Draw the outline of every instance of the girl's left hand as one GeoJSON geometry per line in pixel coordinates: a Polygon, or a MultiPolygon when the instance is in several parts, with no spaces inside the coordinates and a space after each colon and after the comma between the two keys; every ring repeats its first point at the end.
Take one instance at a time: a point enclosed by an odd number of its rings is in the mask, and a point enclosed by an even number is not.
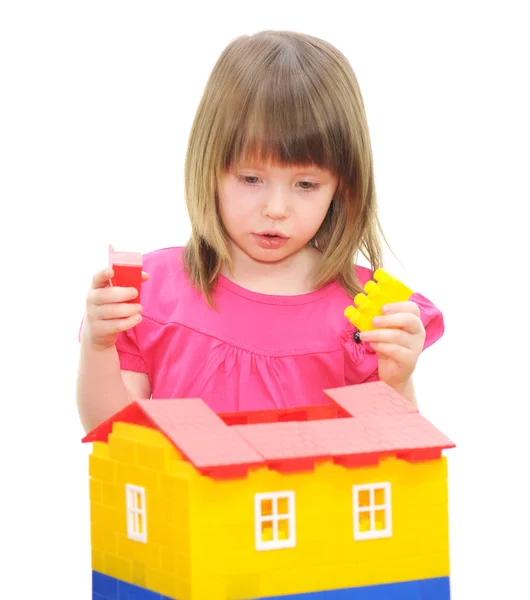
{"type": "Polygon", "coordinates": [[[378,358],[378,370],[380,379],[398,391],[405,389],[415,369],[418,358],[423,349],[426,336],[425,329],[421,320],[419,308],[416,303],[409,301],[397,303],[391,303],[382,308],[383,315],[373,318],[373,326],[378,328],[359,333],[361,340],[370,343],[378,358]]]}

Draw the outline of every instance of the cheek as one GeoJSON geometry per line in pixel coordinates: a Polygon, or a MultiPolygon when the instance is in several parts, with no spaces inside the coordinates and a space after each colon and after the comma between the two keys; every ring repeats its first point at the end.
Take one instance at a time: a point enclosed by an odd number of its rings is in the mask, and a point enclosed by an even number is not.
{"type": "Polygon", "coordinates": [[[241,199],[233,196],[228,199],[221,199],[219,205],[221,217],[227,230],[239,229],[247,223],[247,225],[252,213],[249,209],[248,203],[246,203],[241,199]]]}
{"type": "Polygon", "coordinates": [[[298,214],[300,219],[308,229],[318,229],[327,214],[331,201],[324,200],[305,204],[300,209],[298,214]]]}
{"type": "Polygon", "coordinates": [[[219,195],[219,209],[221,217],[224,221],[228,221],[233,220],[235,211],[238,204],[236,196],[232,185],[228,182],[220,186],[219,195]]]}

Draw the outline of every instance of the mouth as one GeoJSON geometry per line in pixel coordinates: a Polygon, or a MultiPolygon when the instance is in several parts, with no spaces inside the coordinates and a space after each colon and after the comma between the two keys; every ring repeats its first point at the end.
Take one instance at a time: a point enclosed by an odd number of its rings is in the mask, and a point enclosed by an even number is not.
{"type": "Polygon", "coordinates": [[[252,234],[255,241],[260,248],[267,250],[275,250],[280,248],[284,246],[288,243],[289,238],[288,238],[279,232],[275,231],[263,231],[261,232],[252,234]]]}
{"type": "Polygon", "coordinates": [[[287,239],[287,236],[286,236],[279,232],[271,231],[263,231],[255,234],[255,235],[260,236],[262,236],[268,238],[272,238],[287,239]]]}

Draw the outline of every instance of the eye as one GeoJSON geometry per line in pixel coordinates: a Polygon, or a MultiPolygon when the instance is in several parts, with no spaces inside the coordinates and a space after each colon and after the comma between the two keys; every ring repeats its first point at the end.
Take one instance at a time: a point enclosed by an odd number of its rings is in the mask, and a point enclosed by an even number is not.
{"type": "Polygon", "coordinates": [[[300,181],[298,184],[303,191],[307,191],[307,192],[311,191],[315,191],[319,189],[320,185],[321,184],[311,182],[309,181],[300,181]]]}
{"type": "Polygon", "coordinates": [[[251,176],[239,175],[238,177],[238,181],[240,181],[246,185],[248,185],[255,186],[258,182],[259,184],[259,178],[255,176],[251,176]]]}

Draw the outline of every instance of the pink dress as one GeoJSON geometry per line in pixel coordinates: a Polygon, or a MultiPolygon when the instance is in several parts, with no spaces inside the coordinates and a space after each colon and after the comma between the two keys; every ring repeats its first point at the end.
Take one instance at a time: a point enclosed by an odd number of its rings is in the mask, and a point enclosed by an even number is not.
{"type": "MultiPolygon", "coordinates": [[[[322,390],[378,379],[376,355],[367,343],[356,344],[353,339],[354,328],[344,316],[344,309],[353,302],[336,282],[314,292],[296,296],[267,295],[246,290],[224,277],[220,276],[214,295],[218,309],[210,308],[199,293],[187,280],[181,262],[182,248],[167,248],[144,255],[144,269],[151,276],[142,288],[143,321],[133,329],[119,335],[117,346],[122,369],[146,373],[150,380],[153,399],[200,397],[216,412],[243,411],[329,403],[322,390]]],[[[444,329],[442,313],[422,295],[415,293],[411,299],[419,305],[422,321],[426,329],[425,349],[442,336],[444,329]]],[[[362,286],[371,276],[371,271],[363,267],[356,268],[362,286]]]]}

